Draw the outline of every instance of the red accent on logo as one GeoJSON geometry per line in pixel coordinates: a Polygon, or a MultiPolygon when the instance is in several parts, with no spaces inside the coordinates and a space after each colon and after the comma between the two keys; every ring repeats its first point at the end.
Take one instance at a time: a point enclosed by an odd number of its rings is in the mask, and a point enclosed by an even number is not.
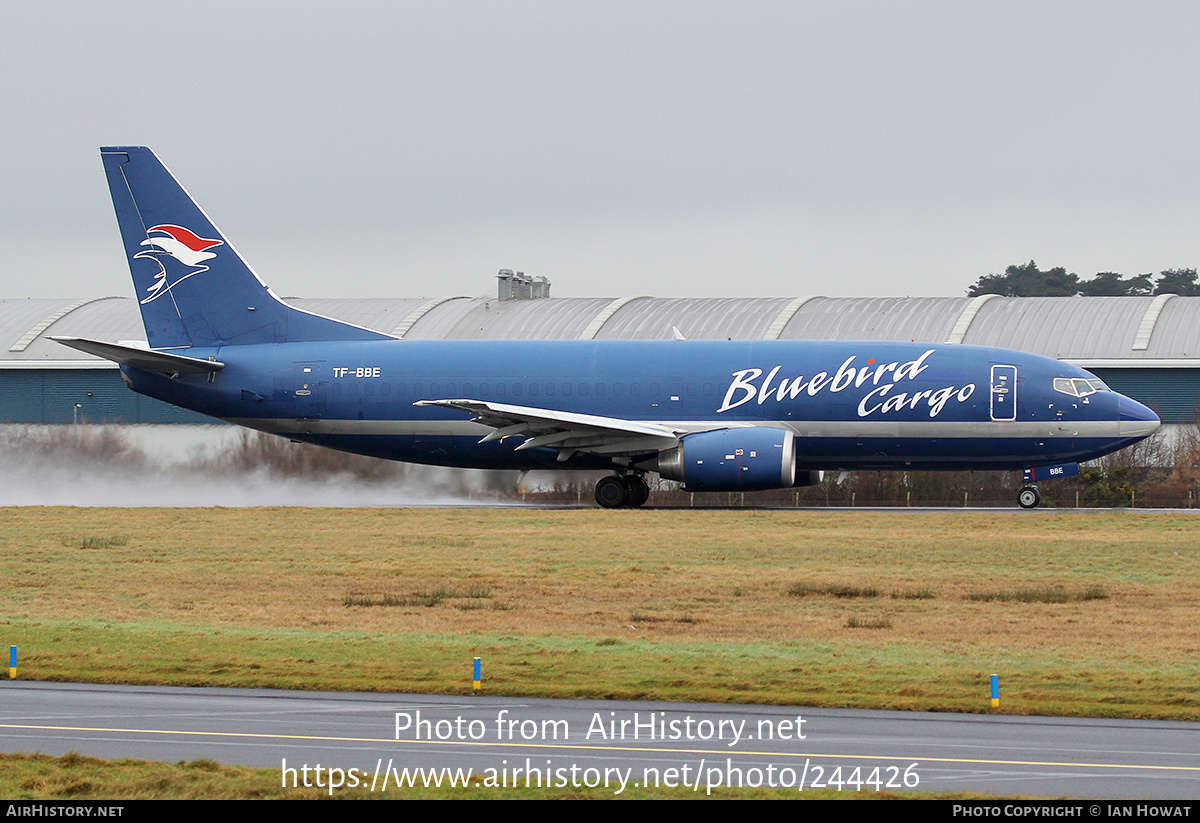
{"type": "Polygon", "coordinates": [[[214,246],[222,245],[222,241],[206,239],[200,237],[188,229],[174,224],[161,224],[151,227],[148,231],[160,231],[168,234],[193,251],[199,252],[214,246]]]}

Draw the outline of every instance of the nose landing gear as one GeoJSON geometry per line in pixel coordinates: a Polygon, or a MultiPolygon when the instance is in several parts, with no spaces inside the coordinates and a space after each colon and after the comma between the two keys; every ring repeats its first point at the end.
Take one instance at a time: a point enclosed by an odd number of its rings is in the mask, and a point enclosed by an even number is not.
{"type": "Polygon", "coordinates": [[[629,474],[622,476],[611,475],[600,479],[595,486],[595,499],[600,506],[606,508],[633,508],[642,506],[648,499],[650,491],[648,484],[643,475],[639,474],[629,474]]]}
{"type": "Polygon", "coordinates": [[[1024,469],[1023,479],[1025,484],[1018,493],[1018,506],[1027,509],[1035,508],[1039,505],[1041,497],[1039,489],[1034,483],[1038,481],[1077,476],[1080,472],[1077,462],[1039,467],[1029,468],[1024,469]]]}

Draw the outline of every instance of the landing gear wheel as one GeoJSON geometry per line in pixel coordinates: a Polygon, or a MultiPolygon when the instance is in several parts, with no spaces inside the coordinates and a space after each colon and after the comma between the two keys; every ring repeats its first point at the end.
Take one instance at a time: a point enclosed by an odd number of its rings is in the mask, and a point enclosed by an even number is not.
{"type": "Polygon", "coordinates": [[[622,478],[610,475],[600,479],[595,486],[595,499],[600,506],[606,508],[619,508],[626,505],[630,495],[628,487],[622,478]]]}
{"type": "Polygon", "coordinates": [[[1033,486],[1025,486],[1018,492],[1018,503],[1020,507],[1027,509],[1036,508],[1040,502],[1040,493],[1037,487],[1033,486]]]}
{"type": "Polygon", "coordinates": [[[644,477],[640,475],[627,475],[624,479],[628,494],[628,498],[625,506],[633,508],[640,507],[647,502],[650,492],[648,484],[644,477]]]}

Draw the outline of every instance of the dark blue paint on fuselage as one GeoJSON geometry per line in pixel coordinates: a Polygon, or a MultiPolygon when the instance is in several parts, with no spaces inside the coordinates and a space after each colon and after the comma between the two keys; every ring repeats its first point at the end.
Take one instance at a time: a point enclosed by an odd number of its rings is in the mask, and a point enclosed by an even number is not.
{"type": "Polygon", "coordinates": [[[478,444],[481,433],[459,433],[468,417],[457,410],[412,405],[417,400],[465,398],[635,421],[677,424],[791,426],[797,433],[798,466],[813,469],[909,468],[1008,469],[1092,459],[1143,439],[1070,435],[1070,424],[1117,421],[1121,396],[1107,391],[1076,399],[1053,390],[1054,377],[1090,377],[1086,371],[1048,358],[1009,350],[925,343],[792,341],[418,341],[388,340],[263,344],[188,349],[189,357],[218,359],[227,365],[210,383],[206,375],[163,376],[125,368],[134,390],[207,414],[273,430],[270,421],[304,421],[288,436],[328,447],[397,460],[476,468],[607,468],[610,459],[579,454],[562,464],[553,449],[514,450],[523,438],[478,444]],[[991,418],[992,365],[1016,367],[1016,437],[991,418]],[[426,424],[421,430],[384,432],[371,421],[426,424]],[[454,433],[438,430],[438,421],[459,426],[454,433]],[[936,410],[930,398],[951,394],[936,410]],[[988,425],[975,436],[964,425],[988,425]],[[901,393],[916,402],[895,403],[901,393]]]}
{"type": "Polygon", "coordinates": [[[779,476],[780,487],[812,481],[796,469],[857,468],[1019,469],[1081,461],[1114,451],[1150,435],[1159,422],[1149,409],[1105,390],[1085,396],[1054,390],[1055,378],[1091,378],[1080,369],[1043,357],[1004,350],[927,343],[778,341],[408,341],[295,309],[273,295],[148,147],[114,145],[100,150],[152,356],[131,347],[77,339],[64,343],[116,361],[135,390],[198,412],[312,443],[392,459],[477,468],[615,468],[621,480],[602,481],[596,496],[603,506],[641,505],[648,490],[640,474],[649,470],[709,490],[742,488],[743,474],[759,489],[765,477],[779,476]],[[795,434],[728,432],[714,439],[703,432],[750,426],[786,429],[795,434]],[[444,406],[413,406],[416,401],[440,401],[444,406]]]}

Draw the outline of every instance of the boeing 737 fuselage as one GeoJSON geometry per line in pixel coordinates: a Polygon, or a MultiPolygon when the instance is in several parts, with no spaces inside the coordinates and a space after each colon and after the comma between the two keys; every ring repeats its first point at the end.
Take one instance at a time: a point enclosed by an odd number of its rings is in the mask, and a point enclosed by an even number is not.
{"type": "MultiPolygon", "coordinates": [[[[648,497],[647,472],[656,472],[695,491],[761,490],[811,485],[824,469],[1023,470],[1035,477],[1072,474],[1078,464],[1143,440],[1160,425],[1155,413],[1079,368],[1046,357],[1009,350],[935,343],[790,341],[410,341],[302,311],[283,303],[257,277],[147,147],[120,147],[101,150],[147,333],[148,348],[61,337],[60,342],[118,362],[129,386],[140,393],[241,425],[332,448],[396,460],[470,468],[609,470],[595,487],[603,507],[640,506],[648,497]]],[[[1021,506],[1037,505],[1037,488],[1029,485],[1019,495],[1021,506]]]]}

